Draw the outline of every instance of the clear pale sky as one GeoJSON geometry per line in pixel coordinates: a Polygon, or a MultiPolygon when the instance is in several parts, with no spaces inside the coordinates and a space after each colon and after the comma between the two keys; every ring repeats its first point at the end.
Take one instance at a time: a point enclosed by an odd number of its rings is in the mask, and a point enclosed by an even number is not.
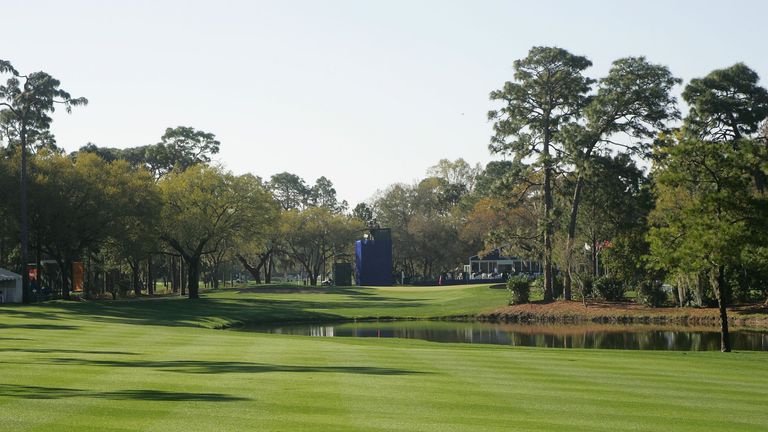
{"type": "Polygon", "coordinates": [[[485,115],[492,106],[487,95],[512,77],[512,61],[525,56],[531,45],[556,45],[590,58],[596,64],[588,73],[598,78],[619,56],[640,55],[669,66],[676,75],[686,80],[742,60],[768,81],[768,1],[394,1],[29,1],[0,1],[0,56],[24,72],[43,70],[61,80],[63,89],[91,100],[87,107],[56,115],[53,130],[60,145],[70,152],[89,142],[119,148],[156,143],[166,127],[184,125],[215,133],[223,144],[217,160],[236,173],[251,172],[266,178],[281,171],[295,172],[311,183],[322,174],[333,180],[340,197],[354,205],[394,182],[412,182],[443,157],[485,163],[492,159],[487,150],[491,127],[485,115]]]}

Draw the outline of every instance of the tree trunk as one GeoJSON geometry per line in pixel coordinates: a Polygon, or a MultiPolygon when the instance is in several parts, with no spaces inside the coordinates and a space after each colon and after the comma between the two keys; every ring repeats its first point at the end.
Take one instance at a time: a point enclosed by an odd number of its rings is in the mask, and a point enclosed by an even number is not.
{"type": "Polygon", "coordinates": [[[257,284],[261,284],[261,269],[263,261],[259,263],[255,268],[246,260],[244,256],[238,254],[236,257],[247,271],[251,274],[257,284]]]}
{"type": "Polygon", "coordinates": [[[264,279],[266,284],[270,284],[271,280],[272,272],[274,268],[273,255],[274,254],[270,253],[266,263],[265,266],[264,275],[264,279]]]}
{"type": "Polygon", "coordinates": [[[724,266],[717,266],[717,274],[715,282],[715,292],[717,297],[719,312],[721,327],[721,352],[730,352],[731,350],[730,339],[726,306],[726,294],[725,296],[726,285],[724,271],[724,266]]]}
{"type": "Polygon", "coordinates": [[[20,220],[20,238],[21,248],[20,252],[22,283],[22,295],[23,303],[30,303],[32,300],[32,294],[30,289],[29,272],[27,267],[28,261],[28,250],[29,228],[28,213],[27,190],[27,164],[26,149],[27,145],[26,132],[26,122],[22,119],[21,130],[19,135],[21,148],[20,196],[20,205],[21,209],[20,220]]]}
{"type": "Polygon", "coordinates": [[[60,267],[62,288],[62,298],[66,300],[70,300],[71,298],[70,293],[69,276],[68,267],[71,269],[71,262],[67,260],[57,261],[60,267]]]}
{"type": "Polygon", "coordinates": [[[597,249],[597,242],[596,238],[593,233],[592,240],[592,244],[590,249],[592,269],[593,280],[598,278],[598,265],[597,258],[598,260],[597,249]]]}
{"type": "Polygon", "coordinates": [[[131,269],[132,273],[132,283],[134,291],[134,297],[141,297],[141,292],[140,269],[140,261],[131,262],[129,259],[129,265],[131,269]]]}
{"type": "Polygon", "coordinates": [[[553,300],[552,250],[552,239],[554,232],[552,217],[553,204],[552,189],[552,168],[549,153],[550,131],[545,131],[545,140],[542,155],[544,170],[543,198],[544,202],[544,286],[544,300],[549,301],[553,300]]]}
{"type": "Polygon", "coordinates": [[[149,296],[154,296],[155,284],[153,273],[152,258],[151,253],[147,258],[147,292],[149,296]]]}
{"type": "Polygon", "coordinates": [[[185,276],[187,276],[187,273],[185,273],[185,263],[183,259],[179,260],[180,273],[179,277],[180,279],[181,295],[184,296],[186,295],[187,282],[185,276]]]}
{"type": "Polygon", "coordinates": [[[583,186],[583,175],[579,173],[577,180],[572,203],[568,227],[565,255],[565,263],[566,271],[564,285],[564,300],[572,300],[572,263],[573,243],[575,239],[575,235],[577,222],[578,210],[581,198],[581,193],[583,186]]]}
{"type": "Polygon", "coordinates": [[[178,293],[180,290],[180,274],[179,261],[176,256],[171,256],[171,263],[170,268],[172,289],[173,293],[178,293]]]}
{"type": "Polygon", "coordinates": [[[188,282],[187,286],[188,292],[188,298],[193,299],[199,298],[199,285],[200,263],[200,256],[191,256],[193,257],[186,258],[188,282]]]}

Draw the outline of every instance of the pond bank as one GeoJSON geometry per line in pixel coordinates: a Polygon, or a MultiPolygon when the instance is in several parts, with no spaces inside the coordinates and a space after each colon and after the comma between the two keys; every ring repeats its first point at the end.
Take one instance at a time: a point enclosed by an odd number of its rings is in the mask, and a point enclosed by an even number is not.
{"type": "MultiPolygon", "coordinates": [[[[615,323],[626,324],[654,324],[720,326],[717,308],[669,307],[652,308],[628,302],[589,302],[586,307],[579,301],[556,301],[547,303],[539,302],[504,307],[475,317],[478,321],[501,322],[582,323],[587,322],[609,324],[615,323]]],[[[759,327],[768,328],[768,308],[765,304],[736,305],[728,309],[729,323],[734,326],[745,327],[759,327]]]]}

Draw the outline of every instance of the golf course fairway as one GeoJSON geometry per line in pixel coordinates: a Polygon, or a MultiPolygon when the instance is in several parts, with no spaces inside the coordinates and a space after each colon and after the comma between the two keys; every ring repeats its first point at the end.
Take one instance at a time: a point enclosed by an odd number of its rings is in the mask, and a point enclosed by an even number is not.
{"type": "Polygon", "coordinates": [[[431,317],[474,314],[505,304],[506,291],[480,286],[441,288],[359,288],[324,290],[257,289],[250,291],[226,290],[205,294],[198,301],[175,298],[94,302],[51,302],[37,305],[0,307],[0,431],[265,431],[270,430],[391,431],[768,431],[768,352],[683,352],[523,348],[488,345],[446,344],[397,339],[318,338],[262,334],[220,329],[241,322],[323,321],[370,317],[431,317]]]}

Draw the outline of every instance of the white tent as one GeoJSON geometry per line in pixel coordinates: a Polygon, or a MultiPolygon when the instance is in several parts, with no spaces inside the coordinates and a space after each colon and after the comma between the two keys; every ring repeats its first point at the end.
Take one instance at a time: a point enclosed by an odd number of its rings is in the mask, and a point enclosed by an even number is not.
{"type": "Polygon", "coordinates": [[[0,268],[0,303],[22,303],[22,276],[5,269],[0,268]]]}

